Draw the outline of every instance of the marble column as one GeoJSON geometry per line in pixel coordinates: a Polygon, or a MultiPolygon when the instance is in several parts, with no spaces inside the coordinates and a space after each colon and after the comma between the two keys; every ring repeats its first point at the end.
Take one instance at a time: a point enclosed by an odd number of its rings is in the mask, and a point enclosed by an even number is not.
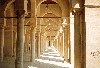
{"type": "Polygon", "coordinates": [[[41,54],[43,51],[43,36],[41,36],[41,54]]]}
{"type": "Polygon", "coordinates": [[[14,44],[13,37],[14,39],[13,34],[13,18],[12,20],[12,27],[11,25],[12,29],[11,27],[12,39],[12,53],[11,53],[13,57],[14,55],[14,44]]]}
{"type": "Polygon", "coordinates": [[[46,49],[46,37],[44,33],[43,40],[43,51],[47,50],[46,49]]]}
{"type": "Polygon", "coordinates": [[[37,32],[38,36],[38,58],[40,55],[40,32],[37,32]]]}
{"type": "Polygon", "coordinates": [[[62,34],[62,42],[63,54],[63,59],[64,57],[64,31],[62,34]]]}
{"type": "Polygon", "coordinates": [[[86,68],[86,29],[85,16],[85,9],[84,5],[80,8],[83,8],[81,12],[80,19],[81,29],[81,33],[80,31],[81,35],[81,46],[82,44],[81,49],[81,54],[82,58],[81,59],[82,63],[80,64],[82,64],[81,68],[86,68]]]}
{"type": "Polygon", "coordinates": [[[63,56],[63,33],[60,33],[60,52],[62,58],[63,56]]]}
{"type": "Polygon", "coordinates": [[[56,40],[54,40],[53,42],[53,46],[55,47],[56,50],[56,40]]]}
{"type": "Polygon", "coordinates": [[[51,36],[50,34],[50,47],[52,45],[51,36]]]}
{"type": "Polygon", "coordinates": [[[31,52],[32,50],[31,54],[32,52],[31,57],[31,61],[34,62],[35,62],[35,27],[33,31],[32,29],[32,34],[31,39],[32,37],[31,42],[31,49],[32,47],[31,52]]]}
{"type": "Polygon", "coordinates": [[[28,34],[26,32],[25,37],[25,43],[24,48],[24,52],[28,52],[28,35],[27,37],[28,34]]]}
{"type": "Polygon", "coordinates": [[[55,48],[57,51],[57,39],[55,39],[54,44],[55,42],[54,46],[55,44],[55,48]]]}
{"type": "Polygon", "coordinates": [[[76,9],[74,13],[74,68],[81,68],[81,40],[80,27],[80,10],[78,9],[76,9]]]}
{"type": "Polygon", "coordinates": [[[23,10],[17,10],[17,40],[16,51],[16,55],[15,68],[23,68],[23,59],[24,45],[24,15],[25,11],[23,10]]]}
{"type": "Polygon", "coordinates": [[[3,62],[4,54],[3,50],[4,46],[4,27],[1,27],[1,62],[3,62]]]}
{"type": "Polygon", "coordinates": [[[60,36],[58,36],[58,51],[60,55],[60,36]]]}
{"type": "Polygon", "coordinates": [[[56,39],[57,41],[57,52],[58,50],[58,38],[56,39]]]}
{"type": "Polygon", "coordinates": [[[44,52],[45,51],[44,42],[44,35],[42,38],[42,51],[44,52]]]}
{"type": "Polygon", "coordinates": [[[64,29],[64,57],[65,61],[69,62],[68,61],[68,28],[67,25],[64,29]]]}

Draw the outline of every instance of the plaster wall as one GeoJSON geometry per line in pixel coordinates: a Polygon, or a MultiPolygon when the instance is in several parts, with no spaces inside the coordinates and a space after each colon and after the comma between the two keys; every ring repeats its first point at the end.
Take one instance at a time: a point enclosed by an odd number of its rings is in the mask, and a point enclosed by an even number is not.
{"type": "Polygon", "coordinates": [[[100,68],[100,33],[99,35],[100,31],[100,8],[86,8],[85,11],[86,11],[85,16],[86,14],[85,18],[86,24],[86,68],[100,68]]]}

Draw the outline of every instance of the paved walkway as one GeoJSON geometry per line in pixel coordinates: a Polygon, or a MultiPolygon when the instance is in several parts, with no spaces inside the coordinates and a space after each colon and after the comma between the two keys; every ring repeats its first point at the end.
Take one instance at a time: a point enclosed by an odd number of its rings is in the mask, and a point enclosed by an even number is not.
{"type": "Polygon", "coordinates": [[[46,50],[45,51],[45,52],[41,54],[39,59],[35,59],[35,62],[33,66],[27,66],[30,68],[73,68],[70,66],[72,65],[63,61],[65,60],[61,57],[60,56],[56,50],[55,51],[54,47],[50,47],[46,50]]]}
{"type": "MultiPolygon", "coordinates": [[[[25,53],[24,56],[24,68],[73,68],[70,66],[72,65],[63,61],[65,60],[61,57],[60,56],[56,50],[55,51],[54,47],[50,47],[46,50],[45,51],[45,52],[41,54],[39,58],[35,59],[35,63],[30,62],[31,53],[29,52],[30,53],[25,53]]],[[[15,62],[14,64],[15,58],[13,57],[8,57],[7,59],[6,57],[3,63],[0,63],[0,68],[15,68],[15,62]]]]}

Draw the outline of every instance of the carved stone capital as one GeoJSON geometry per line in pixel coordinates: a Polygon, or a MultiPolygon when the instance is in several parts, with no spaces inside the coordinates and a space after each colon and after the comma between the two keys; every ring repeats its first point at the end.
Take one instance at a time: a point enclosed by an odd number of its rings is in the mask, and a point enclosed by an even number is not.
{"type": "Polygon", "coordinates": [[[83,12],[79,9],[74,9],[72,12],[73,15],[79,15],[83,12]]]}
{"type": "Polygon", "coordinates": [[[2,25],[0,25],[0,29],[4,29],[4,26],[2,25]]]}
{"type": "Polygon", "coordinates": [[[16,13],[17,17],[23,17],[25,14],[25,10],[17,10],[16,13]]]}

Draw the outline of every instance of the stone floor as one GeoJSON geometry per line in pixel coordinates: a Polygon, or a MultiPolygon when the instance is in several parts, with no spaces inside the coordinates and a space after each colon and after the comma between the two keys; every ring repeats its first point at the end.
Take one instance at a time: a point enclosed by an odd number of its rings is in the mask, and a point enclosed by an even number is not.
{"type": "MultiPolygon", "coordinates": [[[[30,61],[29,57],[23,58],[25,59],[28,61],[24,61],[24,68],[72,68],[72,65],[68,63],[67,64],[61,56],[60,58],[60,56],[57,51],[56,51],[54,47],[50,47],[46,50],[45,51],[45,52],[41,54],[39,58],[35,59],[35,63],[30,62],[29,59],[30,61]]],[[[14,68],[15,64],[14,66],[14,58],[9,58],[11,59],[7,58],[6,59],[10,59],[8,61],[8,63],[7,60],[6,61],[6,62],[0,63],[0,68],[14,68]]],[[[28,54],[28,56],[29,56],[29,55],[28,54]]],[[[24,57],[25,57],[25,56],[24,55],[24,57]]]]}

